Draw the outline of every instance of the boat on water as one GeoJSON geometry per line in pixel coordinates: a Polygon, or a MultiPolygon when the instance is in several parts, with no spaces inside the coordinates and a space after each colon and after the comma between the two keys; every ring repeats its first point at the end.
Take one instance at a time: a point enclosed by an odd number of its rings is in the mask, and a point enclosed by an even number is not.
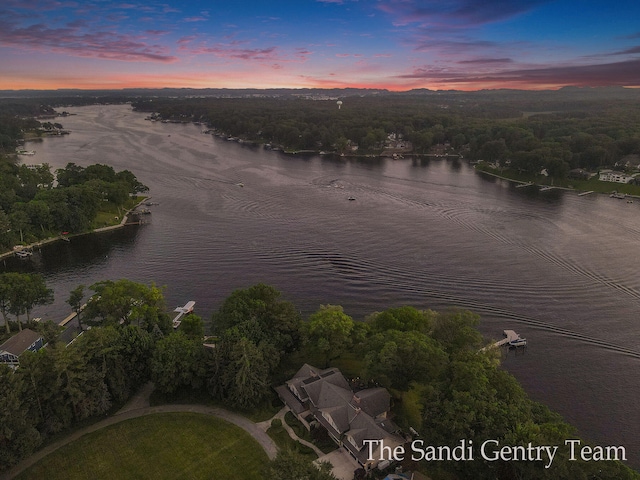
{"type": "Polygon", "coordinates": [[[33,156],[36,152],[32,150],[18,150],[16,153],[19,155],[33,156]]]}
{"type": "Polygon", "coordinates": [[[347,200],[351,201],[355,201],[356,199],[355,197],[351,196],[347,198],[349,199],[347,200]]]}
{"type": "Polygon", "coordinates": [[[524,338],[518,338],[508,342],[508,346],[514,348],[527,346],[527,340],[524,338]]]}
{"type": "Polygon", "coordinates": [[[33,255],[33,251],[29,249],[21,249],[23,250],[19,250],[15,251],[15,255],[19,258],[25,259],[30,257],[33,255]]]}
{"type": "Polygon", "coordinates": [[[626,197],[626,195],[621,193],[615,192],[614,192],[610,194],[610,198],[621,199],[625,199],[626,197]]]}

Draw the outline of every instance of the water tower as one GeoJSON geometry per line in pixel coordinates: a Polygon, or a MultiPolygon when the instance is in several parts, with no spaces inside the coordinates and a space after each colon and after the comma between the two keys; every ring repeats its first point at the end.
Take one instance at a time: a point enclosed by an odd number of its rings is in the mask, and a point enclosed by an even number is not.
{"type": "Polygon", "coordinates": [[[338,106],[338,109],[342,109],[341,108],[343,102],[340,100],[339,100],[336,102],[338,106]]]}

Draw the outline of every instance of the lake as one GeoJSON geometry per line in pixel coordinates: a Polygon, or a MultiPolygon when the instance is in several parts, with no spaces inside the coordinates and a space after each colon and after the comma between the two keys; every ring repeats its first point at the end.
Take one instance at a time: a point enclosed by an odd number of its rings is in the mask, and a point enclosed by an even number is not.
{"type": "Polygon", "coordinates": [[[595,194],[583,196],[556,190],[541,192],[535,187],[517,188],[511,183],[476,172],[465,161],[364,158],[360,159],[291,155],[230,142],[202,133],[202,125],[153,123],[126,105],[65,108],[76,115],[60,119],[70,135],[27,144],[37,155],[23,158],[27,163],[48,163],[56,169],[72,162],[86,166],[97,162],[132,171],[150,190],[154,203],[150,223],[103,234],[88,235],[45,247],[28,261],[7,260],[5,268],[41,272],[56,295],[56,302],[33,313],[59,322],[70,310],[65,302],[72,288],[101,280],[123,278],[166,286],[165,295],[171,308],[195,300],[197,313],[207,319],[233,290],[263,281],[276,287],[307,316],[322,304],[339,304],[355,319],[392,306],[442,309],[452,306],[467,308],[483,316],[479,330],[489,339],[501,339],[503,329],[514,329],[530,342],[526,351],[506,354],[502,362],[534,399],[544,402],[578,428],[581,435],[599,445],[623,445],[631,465],[640,468],[640,410],[634,406],[640,391],[639,361],[640,357],[640,201],[630,203],[595,194]]]}

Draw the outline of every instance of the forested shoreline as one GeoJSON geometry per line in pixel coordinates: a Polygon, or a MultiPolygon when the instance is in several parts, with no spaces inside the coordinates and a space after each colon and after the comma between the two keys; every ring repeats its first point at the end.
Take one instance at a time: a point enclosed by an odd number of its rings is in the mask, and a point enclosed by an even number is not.
{"type": "MultiPolygon", "coordinates": [[[[84,331],[71,345],[56,342],[58,331],[53,324],[45,328],[49,346],[36,352],[25,352],[16,371],[0,366],[0,461],[3,470],[32,453],[50,438],[79,424],[97,420],[122,405],[140,387],[150,380],[165,400],[192,398],[248,413],[261,409],[274,413],[282,407],[272,389],[291,376],[304,363],[337,366],[360,386],[383,386],[391,392],[394,420],[408,436],[411,428],[420,432],[420,439],[431,445],[457,445],[462,438],[478,444],[489,438],[508,445],[563,445],[565,440],[578,438],[574,429],[546,407],[530,400],[515,378],[500,368],[500,351],[483,348],[486,344],[476,327],[480,317],[466,310],[443,311],[421,310],[406,306],[373,313],[363,322],[356,322],[339,305],[322,305],[307,319],[273,287],[261,284],[234,291],[213,315],[214,335],[205,337],[203,318],[193,314],[186,316],[177,330],[172,329],[161,288],[124,280],[100,282],[89,287],[87,306],[80,314],[84,331]]],[[[545,469],[542,462],[487,462],[480,459],[464,462],[410,462],[406,465],[438,478],[534,478],[567,479],[588,478],[597,473],[601,479],[640,478],[640,476],[617,461],[571,461],[566,453],[557,455],[552,469],[545,469]]],[[[79,286],[69,298],[70,306],[82,303],[84,287],[79,286]]]]}
{"type": "Polygon", "coordinates": [[[526,173],[537,174],[544,169],[551,178],[565,179],[573,169],[584,169],[593,172],[603,168],[635,169],[640,162],[640,118],[640,91],[620,89],[564,89],[552,92],[491,91],[471,92],[408,92],[401,94],[384,93],[365,95],[323,97],[302,95],[291,98],[272,98],[267,95],[244,98],[229,97],[169,98],[140,99],[132,103],[135,110],[155,113],[166,121],[202,123],[221,135],[293,151],[333,152],[339,154],[378,155],[390,146],[407,153],[421,155],[436,151],[461,155],[470,160],[483,160],[526,173]]]}
{"type": "Polygon", "coordinates": [[[48,165],[19,165],[8,157],[0,157],[0,253],[18,245],[30,244],[44,239],[85,232],[119,222],[122,215],[139,201],[137,195],[148,190],[130,171],[115,172],[111,166],[96,164],[85,168],[71,163],[53,173],[48,165]]]}

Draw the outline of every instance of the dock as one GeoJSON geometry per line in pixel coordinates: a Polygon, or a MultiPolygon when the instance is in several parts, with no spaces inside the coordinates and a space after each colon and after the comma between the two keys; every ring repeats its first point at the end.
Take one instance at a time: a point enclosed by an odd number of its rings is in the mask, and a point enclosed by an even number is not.
{"type": "Polygon", "coordinates": [[[172,323],[175,330],[180,326],[182,317],[187,314],[192,313],[195,305],[195,301],[189,301],[182,307],[178,307],[173,311],[179,314],[173,319],[172,323]]]}
{"type": "MultiPolygon", "coordinates": [[[[61,326],[65,326],[70,322],[75,319],[78,315],[78,313],[74,311],[61,321],[58,325],[61,326]]],[[[85,304],[84,304],[80,307],[79,311],[82,312],[87,306],[86,302],[85,304]]]]}
{"type": "Polygon", "coordinates": [[[578,196],[584,196],[588,195],[592,193],[594,193],[594,191],[588,191],[580,193],[579,192],[578,196]]]}
{"type": "Polygon", "coordinates": [[[505,338],[493,344],[493,347],[509,346],[510,347],[526,347],[527,343],[527,340],[523,338],[513,330],[504,330],[504,334],[505,338]]]}

